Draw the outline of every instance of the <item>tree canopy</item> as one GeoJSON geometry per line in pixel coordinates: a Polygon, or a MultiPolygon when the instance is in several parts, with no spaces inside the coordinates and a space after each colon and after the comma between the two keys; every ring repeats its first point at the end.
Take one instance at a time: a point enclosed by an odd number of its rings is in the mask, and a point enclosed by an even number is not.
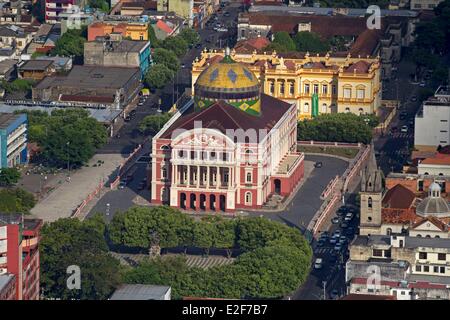
{"type": "Polygon", "coordinates": [[[154,64],[149,70],[146,74],[144,78],[146,85],[152,89],[160,89],[164,87],[167,83],[173,79],[174,75],[174,71],[168,68],[166,65],[162,64],[154,64]]]}
{"type": "Polygon", "coordinates": [[[326,52],[330,49],[330,45],[327,41],[323,41],[318,34],[313,32],[303,31],[298,33],[292,38],[296,46],[296,50],[302,52],[318,53],[322,53],[326,52]]]}
{"type": "Polygon", "coordinates": [[[158,132],[171,117],[172,116],[168,113],[161,113],[159,114],[149,115],[144,118],[141,122],[139,126],[139,129],[142,133],[147,134],[154,134],[158,132]]]}
{"type": "Polygon", "coordinates": [[[181,36],[177,36],[175,37],[169,37],[164,40],[161,45],[164,48],[169,50],[173,52],[179,57],[183,56],[187,52],[188,48],[188,44],[186,40],[184,40],[181,36]]]}
{"type": "Polygon", "coordinates": [[[0,189],[0,212],[5,213],[18,213],[29,214],[30,209],[34,207],[36,203],[34,196],[30,193],[22,189],[18,188],[9,188],[5,189],[0,189]]]}
{"type": "Polygon", "coordinates": [[[0,185],[4,185],[9,186],[14,184],[17,183],[21,176],[21,175],[20,171],[16,168],[0,168],[0,185]]]}
{"type": "Polygon", "coordinates": [[[296,45],[295,43],[290,36],[289,33],[283,31],[281,32],[276,32],[274,33],[274,37],[272,43],[268,45],[265,49],[266,50],[271,51],[269,50],[274,50],[278,52],[286,52],[295,51],[296,49],[296,45]]]}
{"type": "Polygon", "coordinates": [[[55,46],[51,52],[52,55],[56,55],[68,57],[73,57],[77,60],[81,61],[83,57],[84,53],[84,44],[86,41],[84,34],[86,31],[83,29],[80,30],[76,29],[69,29],[57,40],[55,46]]]}
{"type": "Polygon", "coordinates": [[[162,248],[192,246],[204,249],[206,253],[212,248],[237,250],[241,253],[232,265],[212,267],[206,271],[198,268],[188,268],[184,257],[166,258],[168,257],[145,261],[136,267],[126,271],[123,280],[127,283],[139,283],[171,285],[174,299],[186,296],[233,298],[278,298],[296,289],[307,277],[313,252],[304,238],[297,230],[280,223],[261,218],[246,218],[231,220],[216,216],[203,218],[198,221],[170,207],[154,207],[152,208],[133,208],[114,217],[108,229],[111,241],[117,245],[148,248],[152,234],[157,234],[162,248]]]}
{"type": "Polygon", "coordinates": [[[350,113],[334,113],[332,114],[323,114],[311,119],[306,119],[298,122],[298,139],[303,140],[327,141],[355,143],[357,142],[368,143],[372,140],[372,129],[378,122],[374,119],[368,118],[369,120],[367,124],[365,120],[368,116],[360,116],[350,113]]]}
{"type": "Polygon", "coordinates": [[[104,126],[91,117],[87,111],[82,109],[53,110],[50,116],[47,112],[35,111],[19,111],[17,112],[27,113],[29,124],[29,140],[37,143],[41,146],[43,150],[41,154],[43,161],[50,166],[65,167],[69,164],[72,167],[77,167],[86,163],[94,154],[96,149],[100,147],[106,142],[107,134],[104,126]]]}
{"type": "Polygon", "coordinates": [[[193,45],[197,44],[200,40],[199,34],[193,29],[191,28],[185,28],[177,35],[187,42],[188,45],[193,45]]]}
{"type": "Polygon", "coordinates": [[[77,219],[66,218],[44,225],[41,232],[42,238],[40,245],[41,259],[41,287],[44,293],[44,298],[76,299],[89,300],[109,298],[114,289],[120,284],[121,278],[118,260],[108,254],[108,248],[104,237],[105,225],[101,216],[96,216],[82,222],[77,219]],[[74,265],[80,267],[81,285],[79,290],[67,288],[67,281],[70,276],[67,272],[67,268],[74,265]]]}
{"type": "Polygon", "coordinates": [[[179,69],[180,65],[179,61],[175,53],[169,50],[162,48],[157,48],[153,50],[152,58],[154,63],[157,64],[161,64],[165,66],[174,72],[175,72],[179,69]]]}

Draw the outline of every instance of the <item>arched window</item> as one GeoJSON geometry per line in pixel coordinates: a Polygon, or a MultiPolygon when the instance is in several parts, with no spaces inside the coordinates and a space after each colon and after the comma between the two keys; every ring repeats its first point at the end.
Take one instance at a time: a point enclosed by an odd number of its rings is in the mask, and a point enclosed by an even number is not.
{"type": "Polygon", "coordinates": [[[368,216],[367,219],[368,222],[371,222],[372,221],[372,217],[370,216],[368,216]]]}
{"type": "Polygon", "coordinates": [[[307,103],[304,104],[304,110],[303,108],[304,113],[308,113],[309,111],[309,104],[307,103]]]}
{"type": "Polygon", "coordinates": [[[373,206],[373,202],[371,197],[369,197],[368,200],[368,208],[372,208],[373,206]]]}
{"type": "Polygon", "coordinates": [[[426,238],[431,238],[431,236],[430,235],[426,235],[426,238]]]}
{"type": "Polygon", "coordinates": [[[167,169],[166,167],[162,167],[161,170],[161,175],[162,179],[166,179],[167,177],[167,169]]]}
{"type": "Polygon", "coordinates": [[[436,235],[435,238],[440,238],[440,236],[438,235],[436,235]]]}
{"type": "Polygon", "coordinates": [[[359,108],[359,115],[363,115],[364,111],[363,108],[359,108]]]}
{"type": "Polygon", "coordinates": [[[391,235],[392,233],[392,229],[391,228],[387,228],[386,233],[388,234],[386,235],[391,235]]]}
{"type": "Polygon", "coordinates": [[[163,147],[162,145],[160,149],[163,150],[168,150],[171,148],[169,146],[165,145],[163,145],[163,147]]]}
{"type": "Polygon", "coordinates": [[[252,193],[250,192],[246,192],[245,197],[245,204],[247,205],[251,205],[252,203],[252,193]]]}
{"type": "Polygon", "coordinates": [[[417,234],[417,237],[421,238],[423,236],[421,234],[417,234]]]}
{"type": "Polygon", "coordinates": [[[322,106],[322,110],[321,111],[322,113],[326,113],[327,111],[327,107],[326,103],[323,103],[322,106]]]}
{"type": "Polygon", "coordinates": [[[348,107],[346,107],[345,110],[346,113],[349,113],[350,112],[350,108],[348,107]]]}
{"type": "Polygon", "coordinates": [[[247,172],[246,175],[246,181],[247,183],[251,183],[252,181],[252,174],[251,172],[247,172]]]}

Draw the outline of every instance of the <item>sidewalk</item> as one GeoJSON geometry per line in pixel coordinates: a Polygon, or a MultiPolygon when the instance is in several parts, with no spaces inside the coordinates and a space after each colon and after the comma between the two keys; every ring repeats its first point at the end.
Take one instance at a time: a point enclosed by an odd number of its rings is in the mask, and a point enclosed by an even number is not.
{"type": "Polygon", "coordinates": [[[51,222],[61,218],[70,217],[72,213],[77,207],[96,187],[102,180],[106,182],[111,174],[114,172],[124,158],[119,154],[96,154],[89,162],[89,167],[84,167],[72,173],[70,178],[70,182],[66,181],[35,206],[31,211],[32,216],[51,222]],[[92,167],[99,160],[105,163],[97,167],[92,167]]]}

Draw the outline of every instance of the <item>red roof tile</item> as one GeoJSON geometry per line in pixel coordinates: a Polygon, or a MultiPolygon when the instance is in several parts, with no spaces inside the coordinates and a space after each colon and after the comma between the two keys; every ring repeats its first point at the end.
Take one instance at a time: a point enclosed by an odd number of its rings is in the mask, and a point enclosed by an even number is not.
{"type": "Polygon", "coordinates": [[[173,31],[173,29],[168,26],[163,20],[158,20],[158,22],[156,24],[157,27],[161,30],[168,34],[172,33],[173,31]]]}
{"type": "Polygon", "coordinates": [[[207,107],[200,111],[195,111],[191,108],[171,125],[164,133],[161,137],[165,139],[172,138],[171,135],[176,129],[182,129],[189,130],[194,129],[194,122],[201,121],[202,128],[206,128],[215,129],[225,134],[227,129],[235,130],[239,129],[248,130],[255,130],[258,135],[262,132],[258,132],[263,129],[270,131],[292,105],[265,94],[261,94],[261,116],[252,116],[222,101],[217,102],[211,106],[207,107]]]}
{"type": "Polygon", "coordinates": [[[383,198],[382,203],[384,207],[395,209],[407,209],[412,207],[416,198],[416,194],[401,184],[397,184],[392,188],[387,191],[383,198]]]}

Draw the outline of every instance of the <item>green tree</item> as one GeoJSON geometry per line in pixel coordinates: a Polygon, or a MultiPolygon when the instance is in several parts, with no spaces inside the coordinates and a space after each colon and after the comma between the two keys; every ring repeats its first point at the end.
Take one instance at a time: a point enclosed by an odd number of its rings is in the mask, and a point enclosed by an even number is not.
{"type": "Polygon", "coordinates": [[[147,116],[143,119],[139,125],[139,129],[142,133],[147,134],[153,134],[158,132],[171,117],[172,116],[168,113],[159,113],[161,114],[156,114],[147,116]]]}
{"type": "Polygon", "coordinates": [[[188,49],[188,43],[182,38],[178,36],[174,37],[169,37],[164,40],[162,44],[162,47],[169,50],[173,52],[179,57],[183,56],[187,51],[188,49]]]}
{"type": "Polygon", "coordinates": [[[200,40],[200,37],[198,33],[194,29],[190,28],[185,28],[176,36],[178,36],[185,40],[188,45],[193,45],[197,44],[200,40]]]}
{"type": "Polygon", "coordinates": [[[17,112],[27,113],[29,122],[29,140],[39,144],[43,150],[41,154],[43,160],[50,166],[65,167],[69,165],[72,167],[77,167],[86,163],[94,154],[96,149],[102,146],[107,141],[107,134],[103,125],[90,117],[88,111],[81,109],[70,109],[54,110],[50,115],[45,112],[24,110],[17,112]]]}
{"type": "Polygon", "coordinates": [[[103,12],[108,13],[110,9],[110,6],[108,1],[104,0],[88,0],[88,3],[91,8],[95,8],[98,9],[103,12]]]}
{"type": "Polygon", "coordinates": [[[20,171],[16,168],[1,168],[0,171],[0,185],[5,185],[9,186],[17,183],[21,176],[21,175],[20,171]]]}
{"type": "Polygon", "coordinates": [[[118,260],[109,255],[106,242],[97,223],[83,222],[77,219],[65,218],[45,225],[42,229],[42,239],[40,244],[41,262],[41,287],[44,292],[44,298],[74,299],[89,300],[109,298],[111,294],[121,281],[118,260]],[[79,290],[71,290],[67,288],[67,268],[72,265],[79,266],[81,273],[81,285],[79,290]]]}
{"type": "Polygon", "coordinates": [[[283,31],[281,32],[275,32],[274,34],[274,38],[271,44],[268,45],[265,50],[274,50],[278,52],[288,52],[295,51],[296,49],[296,45],[295,43],[290,36],[289,33],[283,31]]]}
{"type": "Polygon", "coordinates": [[[155,30],[154,29],[152,25],[149,25],[148,32],[148,38],[150,42],[152,48],[158,48],[161,46],[161,42],[156,36],[155,30]]]}
{"type": "Polygon", "coordinates": [[[145,76],[144,80],[145,80],[147,86],[148,86],[153,89],[160,89],[162,88],[169,82],[173,79],[174,73],[173,71],[163,64],[154,64],[149,70],[145,76]]]}
{"type": "Polygon", "coordinates": [[[175,53],[169,50],[162,48],[157,48],[153,50],[152,58],[154,63],[157,64],[161,64],[165,66],[174,72],[176,72],[179,68],[180,64],[178,59],[175,53]]]}
{"type": "Polygon", "coordinates": [[[84,53],[84,43],[86,42],[86,38],[83,35],[83,30],[69,29],[57,40],[55,46],[51,52],[52,55],[56,55],[68,57],[73,57],[79,61],[81,61],[83,57],[84,53]]]}
{"type": "Polygon", "coordinates": [[[336,113],[332,114],[322,114],[313,119],[300,121],[298,123],[298,140],[330,141],[335,142],[342,142],[357,143],[355,142],[369,143],[372,138],[372,125],[376,123],[372,121],[366,123],[365,116],[360,116],[350,113],[336,113]]]}
{"type": "Polygon", "coordinates": [[[328,42],[322,40],[318,34],[312,32],[302,31],[304,32],[299,32],[295,35],[293,39],[296,46],[296,50],[302,52],[319,53],[323,53],[329,51],[330,47],[328,42]]]}
{"type": "Polygon", "coordinates": [[[0,189],[0,212],[5,213],[18,213],[29,214],[30,209],[34,207],[36,203],[34,196],[30,193],[24,190],[19,188],[13,189],[0,189]]]}

